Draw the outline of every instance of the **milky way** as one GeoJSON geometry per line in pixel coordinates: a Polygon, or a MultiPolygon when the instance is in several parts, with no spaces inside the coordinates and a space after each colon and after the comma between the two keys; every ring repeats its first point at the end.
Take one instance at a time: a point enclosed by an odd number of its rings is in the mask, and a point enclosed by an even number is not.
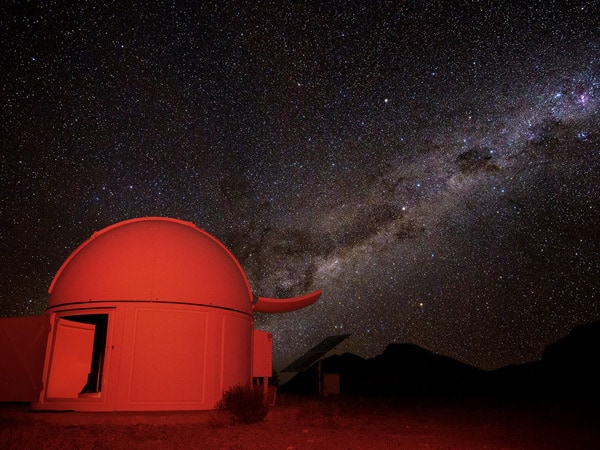
{"type": "Polygon", "coordinates": [[[1,124],[0,313],[4,316],[42,314],[46,306],[47,288],[64,258],[95,231],[118,221],[139,216],[169,216],[191,221],[223,241],[241,261],[256,295],[283,297],[323,289],[321,300],[307,309],[283,315],[256,315],[256,327],[273,332],[276,369],[330,334],[352,333],[342,350],[373,357],[391,342],[410,342],[483,368],[536,360],[547,344],[567,333],[573,325],[600,319],[600,238],[600,7],[594,2],[529,2],[524,7],[508,2],[297,2],[202,2],[202,6],[108,2],[10,5],[2,8],[1,124]]]}

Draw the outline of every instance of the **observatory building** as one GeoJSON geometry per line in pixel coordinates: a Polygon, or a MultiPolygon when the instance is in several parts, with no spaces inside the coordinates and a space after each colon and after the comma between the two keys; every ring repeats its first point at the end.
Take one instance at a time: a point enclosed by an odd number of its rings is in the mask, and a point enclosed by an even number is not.
{"type": "Polygon", "coordinates": [[[255,377],[271,377],[271,334],[254,329],[253,312],[276,313],[290,311],[310,305],[319,298],[321,291],[290,299],[254,298],[242,267],[230,251],[214,237],[191,223],[169,218],[147,217],[120,222],[95,233],[72,253],[61,266],[50,285],[48,308],[43,316],[0,319],[0,401],[31,401],[33,409],[93,411],[190,410],[212,409],[225,390],[237,384],[250,384],[255,377]]]}

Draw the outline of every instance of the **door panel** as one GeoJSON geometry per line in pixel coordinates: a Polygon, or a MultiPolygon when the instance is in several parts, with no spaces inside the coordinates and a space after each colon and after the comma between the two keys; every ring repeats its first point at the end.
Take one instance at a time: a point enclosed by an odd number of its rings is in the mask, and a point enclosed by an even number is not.
{"type": "Polygon", "coordinates": [[[93,324],[80,323],[60,318],[56,322],[49,375],[46,396],[50,398],[77,398],[87,382],[91,367],[95,328],[93,324]]]}

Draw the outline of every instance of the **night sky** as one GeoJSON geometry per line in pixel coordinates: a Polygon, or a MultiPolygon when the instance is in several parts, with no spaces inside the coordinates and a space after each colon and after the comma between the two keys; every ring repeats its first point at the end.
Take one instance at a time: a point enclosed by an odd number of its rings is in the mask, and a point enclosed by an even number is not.
{"type": "Polygon", "coordinates": [[[594,1],[557,2],[546,0],[523,2],[381,1],[149,2],[9,1],[0,6],[0,194],[0,316],[42,314],[46,307],[48,285],[65,258],[92,233],[118,221],[141,216],[167,216],[190,221],[224,242],[239,259],[257,296],[286,297],[324,289],[319,303],[295,313],[256,316],[256,328],[274,332],[274,367],[281,368],[329,334],[353,334],[340,349],[371,358],[392,342],[408,342],[486,369],[539,359],[545,346],[564,335],[575,325],[600,319],[600,5],[594,1]]]}

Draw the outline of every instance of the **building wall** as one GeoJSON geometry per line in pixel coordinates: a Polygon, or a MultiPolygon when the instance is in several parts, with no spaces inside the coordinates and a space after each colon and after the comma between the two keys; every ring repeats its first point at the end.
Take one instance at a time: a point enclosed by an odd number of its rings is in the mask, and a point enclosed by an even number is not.
{"type": "Polygon", "coordinates": [[[95,353],[94,360],[102,359],[100,392],[89,392],[68,398],[53,398],[48,395],[53,389],[49,383],[52,369],[56,364],[54,338],[47,354],[44,372],[45,387],[40,394],[40,401],[31,406],[35,409],[65,409],[85,411],[140,410],[187,410],[212,409],[224,390],[236,384],[250,383],[252,374],[252,344],[253,320],[251,315],[225,309],[194,305],[154,302],[96,302],[85,304],[85,308],[71,308],[64,306],[53,311],[53,324],[59,318],[76,321],[94,321],[94,316],[108,315],[108,323],[104,332],[106,340],[103,354],[95,353]]]}
{"type": "Polygon", "coordinates": [[[46,316],[30,316],[32,317],[0,318],[0,402],[31,402],[37,400],[42,388],[42,375],[48,338],[50,330],[50,319],[46,316]]]}

